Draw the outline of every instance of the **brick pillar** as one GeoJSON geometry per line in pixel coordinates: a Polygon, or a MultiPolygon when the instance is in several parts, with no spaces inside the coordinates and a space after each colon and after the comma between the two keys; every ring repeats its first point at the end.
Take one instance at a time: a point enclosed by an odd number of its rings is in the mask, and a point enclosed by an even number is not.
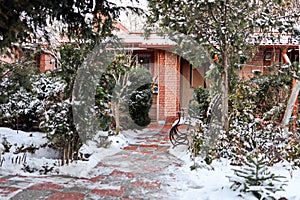
{"type": "Polygon", "coordinates": [[[167,122],[171,122],[175,120],[177,116],[177,112],[179,111],[180,93],[180,68],[179,57],[169,52],[160,51],[159,56],[159,120],[164,120],[167,122]]]}
{"type": "Polygon", "coordinates": [[[39,69],[40,67],[40,71],[43,73],[44,73],[46,69],[45,62],[45,54],[42,53],[41,55],[36,58],[38,63],[37,62],[39,69]]]}
{"type": "Polygon", "coordinates": [[[159,77],[158,76],[159,83],[159,87],[158,104],[158,120],[165,120],[165,111],[164,113],[165,107],[165,52],[163,51],[159,51],[158,54],[158,61],[159,67],[158,65],[159,77]]]}
{"type": "Polygon", "coordinates": [[[166,88],[165,93],[165,111],[166,121],[168,122],[172,122],[176,119],[177,115],[178,110],[179,112],[180,92],[180,69],[179,56],[175,55],[170,52],[166,52],[165,55],[165,84],[166,88]]]}

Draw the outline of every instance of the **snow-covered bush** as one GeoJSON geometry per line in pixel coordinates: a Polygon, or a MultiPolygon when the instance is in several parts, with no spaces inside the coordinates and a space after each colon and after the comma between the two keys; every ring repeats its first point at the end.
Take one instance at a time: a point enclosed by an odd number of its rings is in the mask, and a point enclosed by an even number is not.
{"type": "Polygon", "coordinates": [[[256,198],[261,199],[275,199],[274,196],[276,192],[285,190],[282,188],[286,185],[284,181],[285,177],[276,175],[270,172],[267,166],[266,167],[267,163],[262,156],[260,159],[258,156],[254,157],[248,156],[244,162],[240,169],[233,169],[235,175],[228,178],[232,184],[231,189],[235,190],[239,190],[239,192],[246,193],[252,193],[256,198]]]}
{"type": "Polygon", "coordinates": [[[42,73],[35,75],[31,78],[32,91],[35,95],[38,98],[47,101],[45,102],[55,101],[55,99],[62,97],[62,96],[67,85],[67,84],[62,78],[58,76],[57,77],[55,73],[48,71],[46,73],[42,73]]]}
{"type": "MultiPolygon", "coordinates": [[[[227,132],[219,132],[214,144],[210,144],[210,150],[204,155],[213,158],[225,157],[231,160],[231,164],[240,165],[246,160],[247,156],[258,154],[262,154],[266,156],[266,161],[269,166],[279,162],[284,161],[290,162],[295,166],[299,166],[299,155],[300,150],[299,139],[299,133],[294,131],[287,133],[283,131],[284,127],[280,127],[280,121],[282,117],[288,96],[290,80],[287,73],[281,73],[277,74],[261,75],[257,76],[250,80],[246,81],[240,81],[235,86],[230,96],[230,130],[227,132]]],[[[206,131],[210,129],[202,125],[198,129],[193,139],[194,148],[200,152],[208,147],[203,143],[212,135],[206,131]]]]}
{"type": "Polygon", "coordinates": [[[279,162],[287,161],[296,166],[300,166],[299,152],[300,148],[299,141],[299,134],[296,132],[292,132],[284,133],[284,128],[280,128],[277,124],[272,124],[264,125],[262,119],[256,118],[249,122],[245,122],[237,120],[231,123],[231,130],[227,133],[222,133],[220,134],[215,147],[215,154],[219,157],[223,157],[227,158],[231,160],[231,164],[237,165],[241,165],[245,161],[247,157],[252,155],[261,154],[265,155],[265,160],[269,166],[279,162]]]}
{"type": "MultiPolygon", "coordinates": [[[[103,86],[104,82],[106,87],[110,88],[108,90],[104,88],[105,93],[106,91],[106,96],[109,100],[109,105],[111,109],[112,115],[114,120],[112,124],[114,124],[116,134],[118,134],[121,128],[124,129],[144,127],[150,123],[150,119],[148,113],[152,104],[152,93],[151,88],[152,82],[152,78],[151,74],[148,70],[144,69],[135,68],[132,64],[132,60],[131,55],[123,54],[117,54],[113,62],[109,65],[104,74],[101,81],[103,86]]],[[[97,98],[96,101],[97,104],[97,98]]]]}
{"type": "Polygon", "coordinates": [[[2,76],[0,75],[0,122],[3,126],[7,126],[12,127],[18,129],[31,129],[38,126],[39,119],[44,108],[44,104],[43,100],[39,98],[33,90],[31,79],[36,73],[36,69],[33,69],[25,64],[23,65],[12,64],[4,66],[4,72],[2,76]]]}
{"type": "Polygon", "coordinates": [[[193,114],[192,115],[192,116],[196,116],[205,121],[206,120],[208,107],[209,107],[210,99],[209,91],[201,86],[198,86],[200,87],[194,89],[193,94],[193,101],[189,105],[189,113],[193,114]]]}
{"type": "Polygon", "coordinates": [[[129,78],[129,82],[132,83],[129,85],[127,90],[129,95],[128,94],[129,99],[127,101],[129,109],[129,113],[131,118],[137,126],[144,127],[146,126],[150,123],[151,119],[150,119],[148,114],[152,104],[152,92],[151,88],[152,84],[152,77],[149,71],[142,69],[135,69],[130,72],[129,78]]]}
{"type": "MultiPolygon", "coordinates": [[[[267,122],[273,123],[278,123],[281,121],[284,111],[287,100],[291,82],[291,78],[288,71],[280,71],[276,71],[266,75],[255,75],[252,79],[245,81],[241,80],[237,82],[233,89],[229,99],[231,106],[230,104],[231,119],[235,120],[236,119],[242,120],[246,122],[255,118],[260,118],[267,122]]],[[[268,70],[274,70],[272,67],[268,70]]]]}
{"type": "Polygon", "coordinates": [[[14,93],[10,95],[9,94],[8,100],[5,104],[1,104],[0,107],[1,111],[3,112],[3,116],[2,120],[4,124],[14,128],[27,130],[32,128],[33,126],[37,126],[39,121],[39,119],[43,111],[44,107],[44,102],[39,99],[35,96],[30,91],[26,91],[23,87],[21,87],[14,93]]]}
{"type": "Polygon", "coordinates": [[[62,159],[62,165],[78,158],[78,150],[81,145],[81,141],[73,121],[72,99],[72,95],[76,74],[78,69],[82,63],[87,50],[84,44],[80,47],[75,44],[66,44],[60,48],[60,54],[61,58],[60,63],[61,67],[53,72],[55,76],[53,78],[54,82],[50,87],[48,80],[41,78],[41,82],[46,83],[47,86],[37,89],[46,91],[48,101],[45,110],[40,127],[47,131],[47,137],[54,147],[61,151],[62,159]]]}

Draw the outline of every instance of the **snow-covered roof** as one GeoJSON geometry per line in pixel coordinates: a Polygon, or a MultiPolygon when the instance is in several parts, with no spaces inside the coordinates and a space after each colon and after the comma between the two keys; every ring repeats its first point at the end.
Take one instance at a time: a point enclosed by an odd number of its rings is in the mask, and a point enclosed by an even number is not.
{"type": "Polygon", "coordinates": [[[118,34],[118,36],[126,45],[130,45],[139,47],[144,48],[149,47],[149,48],[153,47],[157,47],[166,48],[171,47],[176,45],[177,44],[166,36],[161,36],[157,34],[150,34],[147,38],[141,33],[130,33],[128,34],[118,34]]]}
{"type": "Polygon", "coordinates": [[[297,45],[299,44],[298,40],[294,39],[289,36],[284,36],[279,39],[277,38],[276,37],[263,39],[261,42],[261,45],[274,45],[285,46],[290,45],[292,46],[297,45]]]}
{"type": "MultiPolygon", "coordinates": [[[[287,46],[291,47],[295,47],[299,45],[299,42],[293,35],[289,34],[278,34],[280,33],[270,36],[266,36],[261,40],[260,45],[261,46],[266,46],[283,47],[287,47],[287,46]]],[[[258,33],[255,34],[246,41],[254,44],[258,37],[260,37],[262,36],[258,33]]]]}

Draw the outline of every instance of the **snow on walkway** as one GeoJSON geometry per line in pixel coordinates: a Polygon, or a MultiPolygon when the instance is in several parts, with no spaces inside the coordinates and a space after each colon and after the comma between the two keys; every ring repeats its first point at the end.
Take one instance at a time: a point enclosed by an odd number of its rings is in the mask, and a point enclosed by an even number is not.
{"type": "MultiPolygon", "coordinates": [[[[187,152],[187,146],[179,146],[173,149],[167,138],[169,128],[156,127],[146,129],[141,132],[133,133],[127,132],[113,139],[110,148],[97,148],[90,146],[93,153],[88,161],[80,161],[72,163],[68,166],[60,167],[60,175],[46,175],[42,176],[23,173],[17,169],[0,168],[0,199],[23,200],[97,200],[101,199],[114,200],[132,200],[136,199],[157,200],[237,200],[244,199],[249,200],[256,199],[250,194],[244,194],[242,198],[239,193],[230,189],[230,183],[227,177],[233,174],[232,167],[227,160],[218,161],[214,161],[210,167],[204,165],[196,170],[191,171],[190,168],[193,164],[187,152]]],[[[282,165],[271,168],[276,174],[285,176],[289,182],[285,191],[276,194],[278,198],[285,197],[290,200],[300,200],[299,184],[300,178],[300,169],[290,170],[288,165],[284,166],[282,165]]],[[[7,133],[7,129],[0,128],[0,131],[7,133]]],[[[201,165],[200,159],[196,164],[201,165]]]]}
{"type": "Polygon", "coordinates": [[[168,166],[180,167],[182,164],[180,160],[168,153],[170,145],[166,138],[167,130],[152,129],[147,132],[137,136],[134,143],[130,144],[117,153],[103,158],[94,168],[89,171],[88,178],[77,178],[59,175],[51,176],[37,176],[33,177],[29,176],[0,176],[0,199],[24,200],[43,199],[52,200],[62,199],[66,200],[71,199],[124,199],[168,199],[168,191],[165,190],[173,179],[174,174],[167,171],[168,166]]]}

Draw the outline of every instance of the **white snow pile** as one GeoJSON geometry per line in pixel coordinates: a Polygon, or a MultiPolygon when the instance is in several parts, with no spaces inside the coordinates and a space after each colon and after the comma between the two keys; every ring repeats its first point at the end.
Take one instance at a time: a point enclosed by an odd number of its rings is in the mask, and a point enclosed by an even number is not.
{"type": "Polygon", "coordinates": [[[117,153],[122,148],[134,140],[135,131],[128,131],[122,135],[122,133],[117,136],[108,136],[108,132],[100,132],[95,135],[94,139],[83,145],[82,146],[79,151],[83,158],[82,160],[75,161],[68,165],[60,166],[60,152],[52,148],[48,145],[48,141],[45,133],[37,132],[30,132],[18,131],[8,128],[0,127],[0,169],[2,175],[9,174],[28,175],[55,174],[59,174],[68,175],[76,177],[88,177],[89,171],[98,164],[98,163],[103,157],[117,153]],[[103,146],[103,141],[100,140],[101,137],[108,137],[107,144],[104,144],[105,148],[99,146],[103,146]]]}
{"type": "MultiPolygon", "coordinates": [[[[228,178],[234,175],[233,169],[239,169],[239,166],[232,166],[228,160],[224,159],[218,160],[214,160],[211,165],[206,165],[204,160],[197,158],[195,162],[191,159],[186,146],[179,146],[169,150],[170,153],[184,162],[183,166],[179,168],[175,166],[171,166],[167,169],[170,174],[173,174],[175,181],[169,182],[168,191],[173,191],[170,193],[175,195],[170,197],[170,199],[178,199],[182,200],[199,199],[215,200],[220,199],[225,200],[242,199],[253,200],[258,199],[251,193],[241,193],[238,191],[234,191],[230,188],[232,184],[228,178]],[[191,166],[194,166],[196,164],[197,168],[191,171],[191,166]]],[[[286,177],[286,186],[283,187],[285,191],[279,191],[275,193],[276,200],[284,197],[290,200],[300,200],[300,194],[299,186],[300,178],[300,169],[292,169],[289,163],[281,163],[268,169],[274,174],[286,177]]]]}

